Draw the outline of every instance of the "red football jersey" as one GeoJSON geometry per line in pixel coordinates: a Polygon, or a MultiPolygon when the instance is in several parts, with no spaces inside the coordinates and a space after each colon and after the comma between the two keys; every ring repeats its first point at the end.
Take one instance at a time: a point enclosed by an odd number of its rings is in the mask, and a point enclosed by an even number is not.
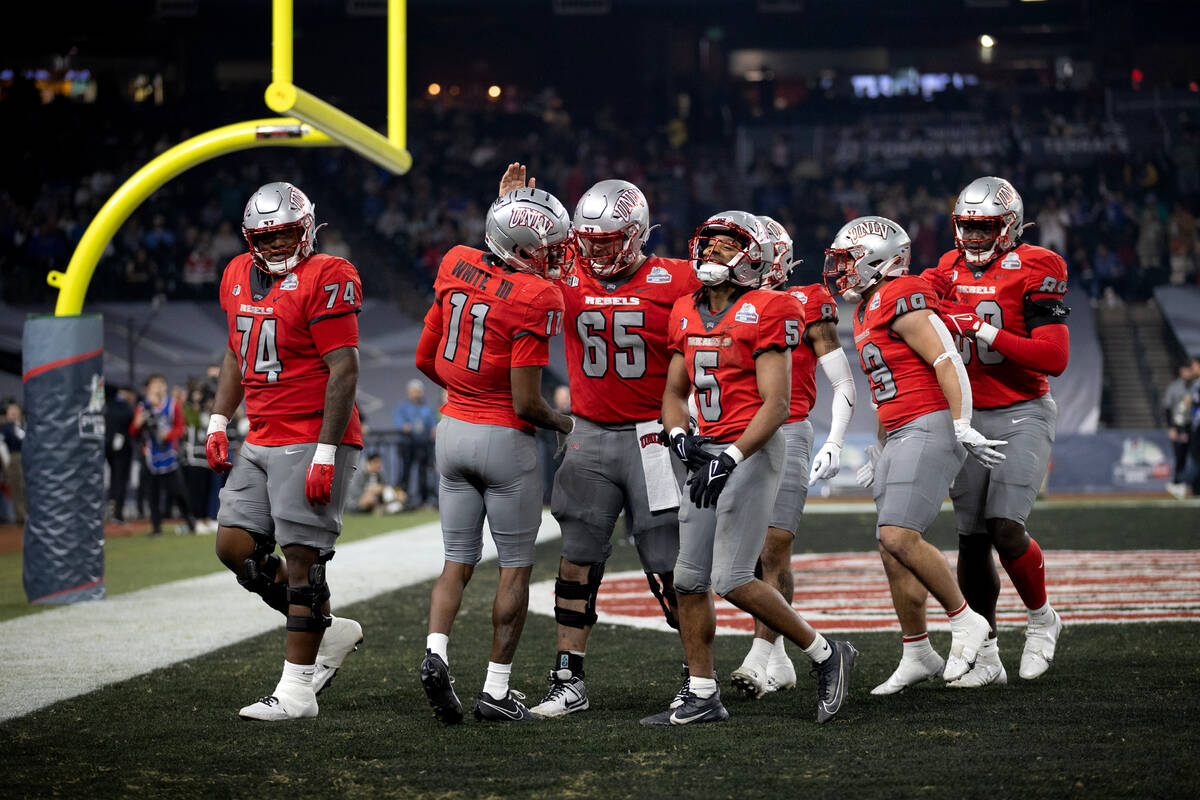
{"type": "Polygon", "coordinates": [[[641,422],[659,417],[670,354],[667,345],[667,322],[676,299],[695,291],[701,286],[687,260],[649,257],[631,277],[598,279],[585,269],[579,268],[561,284],[566,313],[565,347],[572,411],[591,420],[607,423],[641,422]]]}
{"type": "Polygon", "coordinates": [[[677,299],[670,317],[670,349],[683,354],[697,398],[699,433],[721,442],[733,442],[741,435],[762,403],[755,368],[755,357],[768,349],[788,350],[800,345],[804,312],[798,300],[786,291],[752,290],[734,298],[729,307],[719,315],[709,315],[707,303],[701,302],[702,312],[693,298],[688,296],[677,299]]]}
{"type": "MultiPolygon", "coordinates": [[[[792,350],[792,389],[790,415],[787,422],[802,421],[808,417],[816,397],[816,387],[815,374],[817,359],[814,348],[806,338],[802,337],[801,343],[792,350]]],[[[800,287],[789,287],[785,291],[799,301],[803,310],[802,330],[807,330],[808,326],[821,321],[837,322],[837,306],[832,296],[821,283],[800,287]]]]}
{"type": "MultiPolygon", "coordinates": [[[[996,328],[1027,338],[1031,331],[1026,316],[1026,302],[1049,298],[1060,299],[1067,292],[1067,267],[1062,257],[1050,250],[1029,244],[1022,244],[976,272],[964,263],[958,250],[951,250],[940,258],[937,268],[948,275],[953,285],[953,292],[949,299],[972,307],[977,315],[996,328]]],[[[996,408],[1039,397],[1050,391],[1046,374],[1019,364],[990,349],[987,344],[968,337],[958,337],[958,345],[972,385],[974,408],[996,408]]]]}
{"type": "Polygon", "coordinates": [[[878,419],[887,430],[892,430],[923,415],[949,407],[933,368],[891,330],[892,323],[905,313],[926,308],[937,312],[937,298],[927,281],[915,276],[901,276],[888,281],[866,301],[860,302],[854,313],[854,337],[862,368],[870,380],[872,400],[876,404],[878,419]]]}
{"type": "Polygon", "coordinates": [[[532,433],[534,426],[520,419],[514,412],[510,376],[511,367],[545,366],[549,359],[549,338],[561,331],[563,312],[562,294],[556,285],[540,277],[492,265],[481,250],[457,245],[442,258],[435,284],[436,300],[425,318],[425,327],[440,338],[435,362],[437,374],[448,390],[448,400],[441,410],[446,415],[468,422],[511,427],[532,433]]]}
{"type": "MultiPolygon", "coordinates": [[[[321,428],[329,370],[322,357],[334,349],[358,346],[357,314],[361,311],[362,287],[356,268],[344,259],[314,253],[284,277],[270,279],[246,253],[235,257],[224,270],[219,297],[228,321],[228,347],[238,356],[250,429],[246,442],[269,446],[316,442],[321,428]]],[[[362,446],[360,417],[355,405],[341,443],[362,446]]]]}

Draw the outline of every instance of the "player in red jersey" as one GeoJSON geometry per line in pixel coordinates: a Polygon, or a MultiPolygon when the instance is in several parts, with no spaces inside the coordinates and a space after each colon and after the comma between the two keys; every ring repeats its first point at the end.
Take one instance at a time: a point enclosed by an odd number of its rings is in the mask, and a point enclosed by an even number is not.
{"type": "MultiPolygon", "coordinates": [[[[834,477],[840,469],[840,454],[857,395],[848,360],[838,341],[836,303],[822,284],[786,288],[785,284],[794,265],[792,239],[785,229],[771,217],[759,216],[774,247],[772,265],[764,282],[767,287],[786,291],[798,300],[803,310],[801,342],[792,351],[792,382],[790,415],[783,427],[786,444],[784,471],[760,557],[760,578],[777,588],[790,604],[795,593],[790,553],[809,490],[818,480],[834,477]],[[809,465],[814,431],[808,417],[816,397],[816,368],[819,363],[834,389],[829,436],[809,465]]],[[[796,669],[784,651],[786,639],[756,619],[754,644],[740,666],[731,673],[731,684],[748,696],[757,698],[774,691],[796,687],[796,669]]]]}
{"type": "MultiPolygon", "coordinates": [[[[678,512],[682,471],[659,444],[659,414],[668,365],[667,322],[673,303],[701,286],[688,261],[646,255],[642,250],[650,230],[649,206],[640,189],[625,180],[603,180],[588,189],[577,204],[572,224],[578,243],[577,270],[562,283],[565,312],[565,345],[572,414],[576,421],[552,490],[552,511],[562,530],[562,551],[556,588],[557,651],[546,696],[533,712],[551,718],[589,709],[583,664],[589,636],[596,619],[596,601],[618,516],[624,511],[626,530],[633,538],[651,590],[659,600],[669,625],[677,628],[672,571],[678,554],[678,512]]],[[[524,183],[523,166],[512,164],[501,181],[501,190],[524,183]]]]}
{"type": "MultiPolygon", "coordinates": [[[[845,224],[826,251],[825,280],[831,291],[860,301],[854,313],[855,341],[878,415],[882,448],[874,445],[860,474],[861,485],[873,485],[878,514],[877,533],[879,547],[903,633],[911,637],[925,636],[924,614],[916,621],[897,590],[915,583],[931,592],[949,615],[953,644],[942,674],[946,680],[956,680],[969,670],[988,633],[988,621],[969,607],[943,555],[922,537],[939,511],[943,498],[966,456],[963,445],[986,467],[1005,458],[996,448],[1005,442],[986,439],[971,427],[971,389],[962,361],[943,321],[936,315],[937,299],[924,279],[907,275],[912,243],[903,228],[884,217],[864,216],[845,224]]],[[[921,661],[923,680],[942,671],[943,659],[930,649],[931,656],[921,661]]]]}
{"type": "Polygon", "coordinates": [[[275,692],[240,710],[242,718],[280,721],[317,715],[316,694],[324,689],[344,659],[362,639],[362,628],[353,620],[331,617],[324,564],[333,556],[349,481],[362,449],[361,427],[355,400],[358,371],[358,318],[363,290],[355,267],[345,260],[315,253],[316,227],[313,204],[297,187],[283,181],[261,186],[246,204],[242,228],[250,251],[234,258],[224,270],[219,298],[228,320],[228,345],[220,371],[206,443],[209,466],[230,476],[220,495],[216,553],[243,586],[287,617],[286,661],[275,692]],[[250,429],[235,466],[229,461],[227,421],[244,398],[250,429]],[[278,543],[284,557],[273,554],[278,543]]]}
{"type": "Polygon", "coordinates": [[[560,332],[563,318],[562,294],[554,281],[570,270],[573,253],[569,219],[561,203],[543,190],[520,188],[502,195],[488,210],[485,221],[486,252],[463,246],[452,248],[441,261],[435,285],[436,298],[427,315],[416,355],[417,367],[449,392],[435,438],[445,562],[432,593],[426,653],[420,668],[422,686],[437,717],[447,725],[462,721],[463,711],[449,675],[448,640],[465,589],[482,554],[482,526],[485,515],[499,555],[499,582],[493,606],[493,635],[486,679],[474,706],[475,719],[501,722],[533,719],[522,694],[509,689],[512,664],[527,612],[529,583],[541,513],[542,488],[536,458],[534,426],[570,433],[572,419],[551,409],[540,393],[542,367],[548,363],[549,339],[560,332]]]}
{"type": "Polygon", "coordinates": [[[1027,609],[1028,626],[1018,674],[1025,679],[1037,678],[1050,667],[1063,623],[1047,600],[1042,550],[1024,527],[1046,474],[1055,433],[1057,407],[1050,394],[1047,376],[1062,374],[1069,358],[1068,309],[1062,301],[1068,285],[1065,260],[1053,251],[1020,242],[1024,204],[1014,187],[1003,178],[985,177],[973,181],[959,194],[953,214],[956,248],[944,254],[930,277],[948,299],[943,315],[956,337],[971,381],[976,425],[985,436],[1009,441],[1008,458],[989,472],[968,461],[951,487],[959,536],[958,578],[971,607],[989,619],[993,631],[973,671],[953,685],[971,687],[1007,682],[995,637],[995,610],[1001,583],[991,554],[993,546],[1027,609]]]}
{"type": "Polygon", "coordinates": [[[661,410],[672,452],[691,470],[689,502],[680,507],[680,550],[674,573],[679,606],[680,630],[692,675],[676,706],[642,720],[645,725],[678,725],[724,721],[729,717],[712,676],[715,626],[714,592],[800,645],[813,661],[818,678],[818,723],[833,718],[844,701],[856,652],[848,642],[828,642],[793,609],[776,588],[755,577],[755,565],[761,552],[784,465],[786,443],[781,427],[790,414],[792,348],[801,343],[803,312],[797,299],[787,293],[758,288],[771,265],[770,236],[757,218],[744,211],[727,211],[709,218],[695,233],[690,248],[702,289],[675,302],[669,323],[671,358],[661,410]],[[699,416],[698,435],[688,435],[688,398],[694,388],[699,416]]]}

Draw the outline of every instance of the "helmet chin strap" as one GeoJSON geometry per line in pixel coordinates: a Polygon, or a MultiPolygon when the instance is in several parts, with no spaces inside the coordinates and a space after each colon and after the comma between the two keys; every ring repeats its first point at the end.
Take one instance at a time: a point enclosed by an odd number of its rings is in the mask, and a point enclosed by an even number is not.
{"type": "Polygon", "coordinates": [[[728,265],[711,262],[703,262],[696,271],[698,279],[706,286],[716,286],[729,280],[731,273],[728,265]]]}
{"type": "Polygon", "coordinates": [[[856,303],[861,301],[862,297],[860,293],[855,289],[847,289],[842,294],[842,296],[849,301],[856,303]]]}

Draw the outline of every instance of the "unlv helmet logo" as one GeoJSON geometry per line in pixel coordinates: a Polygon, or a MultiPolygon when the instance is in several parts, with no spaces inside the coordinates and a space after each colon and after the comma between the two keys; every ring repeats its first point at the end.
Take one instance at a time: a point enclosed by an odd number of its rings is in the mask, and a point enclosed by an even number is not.
{"type": "Polygon", "coordinates": [[[618,196],[614,204],[614,215],[619,217],[626,222],[630,220],[632,212],[638,207],[641,201],[638,192],[633,189],[625,189],[618,196]]]}
{"type": "Polygon", "coordinates": [[[291,208],[298,212],[302,212],[305,208],[307,203],[307,199],[303,193],[297,188],[293,186],[290,190],[289,195],[289,204],[291,208]]]}
{"type": "Polygon", "coordinates": [[[885,225],[877,220],[873,220],[867,219],[847,231],[847,235],[852,243],[856,243],[864,236],[874,234],[885,240],[891,232],[890,226],[885,225]]]}
{"type": "Polygon", "coordinates": [[[996,192],[996,200],[1006,208],[1011,208],[1014,198],[1014,193],[1010,186],[1006,184],[1000,184],[996,192]]]}
{"type": "Polygon", "coordinates": [[[522,207],[513,210],[508,222],[508,228],[525,227],[530,228],[544,237],[554,225],[554,221],[544,214],[536,210],[522,207]]]}

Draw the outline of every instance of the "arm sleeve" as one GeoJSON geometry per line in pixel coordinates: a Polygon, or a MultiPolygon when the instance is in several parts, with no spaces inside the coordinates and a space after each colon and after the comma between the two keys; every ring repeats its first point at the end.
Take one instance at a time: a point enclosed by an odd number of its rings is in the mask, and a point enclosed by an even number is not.
{"type": "Polygon", "coordinates": [[[830,430],[827,440],[839,444],[843,443],[856,400],[856,389],[848,359],[844,350],[839,348],[823,355],[818,361],[824,373],[832,385],[834,392],[831,409],[831,421],[830,430]]]}
{"type": "Polygon", "coordinates": [[[1061,375],[1067,367],[1069,358],[1069,328],[1064,324],[1048,324],[1039,326],[1033,329],[1030,337],[1025,337],[1003,330],[998,331],[991,346],[993,350],[1023,366],[1054,376],[1061,375]]]}
{"type": "Polygon", "coordinates": [[[520,325],[512,333],[512,344],[510,360],[510,368],[547,365],[549,361],[549,339],[561,332],[562,318],[564,311],[564,304],[560,290],[556,286],[550,285],[537,294],[530,303],[520,325]]]}

